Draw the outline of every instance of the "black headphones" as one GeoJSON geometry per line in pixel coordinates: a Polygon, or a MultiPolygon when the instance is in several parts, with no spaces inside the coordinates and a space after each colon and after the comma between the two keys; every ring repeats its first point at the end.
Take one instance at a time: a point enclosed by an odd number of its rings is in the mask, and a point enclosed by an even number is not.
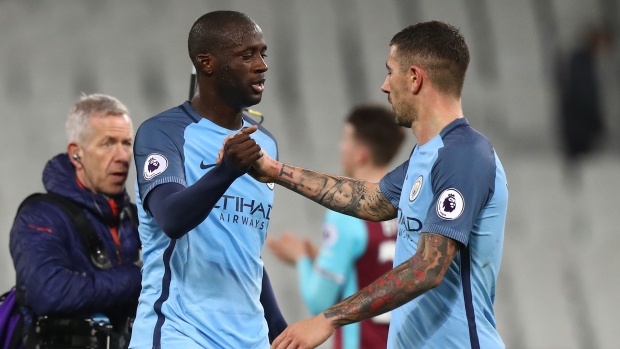
{"type": "Polygon", "coordinates": [[[77,162],[81,164],[81,158],[76,152],[75,154],[74,152],[73,157],[77,162]]]}

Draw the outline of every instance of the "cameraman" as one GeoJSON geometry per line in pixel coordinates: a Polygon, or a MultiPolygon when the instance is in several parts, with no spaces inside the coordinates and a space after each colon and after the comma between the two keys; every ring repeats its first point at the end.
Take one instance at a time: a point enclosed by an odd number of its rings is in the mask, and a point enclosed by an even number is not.
{"type": "Polygon", "coordinates": [[[98,312],[109,318],[115,330],[125,327],[128,319],[134,316],[141,287],[140,258],[140,243],[134,211],[125,187],[132,156],[133,136],[133,126],[126,107],[114,97],[97,94],[82,97],[71,109],[66,124],[68,138],[67,153],[59,154],[48,161],[43,172],[43,182],[46,190],[70,200],[82,210],[103,244],[106,266],[95,266],[89,253],[84,248],[75,224],[65,211],[54,204],[43,200],[29,201],[19,210],[10,233],[10,250],[16,272],[18,301],[22,306],[25,326],[32,335],[32,327],[40,316],[81,319],[98,312]]]}

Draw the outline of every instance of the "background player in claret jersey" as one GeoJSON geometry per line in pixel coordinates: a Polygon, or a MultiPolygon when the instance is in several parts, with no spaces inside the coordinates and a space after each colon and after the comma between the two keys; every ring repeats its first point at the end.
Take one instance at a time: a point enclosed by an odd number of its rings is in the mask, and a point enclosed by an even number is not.
{"type": "Polygon", "coordinates": [[[270,340],[283,330],[286,324],[279,311],[260,256],[270,218],[274,187],[256,181],[245,172],[264,153],[278,157],[276,142],[268,132],[242,113],[243,109],[260,102],[264,88],[266,65],[266,46],[261,29],[254,21],[242,13],[230,11],[217,11],[203,15],[192,25],[188,41],[189,55],[197,71],[198,92],[191,100],[147,120],[140,127],[136,135],[135,158],[138,170],[137,191],[144,264],[142,288],[131,344],[131,348],[268,348],[270,340]],[[219,149],[229,135],[221,162],[216,164],[219,149]]]}
{"type": "MultiPolygon", "coordinates": [[[[395,219],[379,223],[362,220],[333,211],[328,211],[324,219],[322,246],[318,254],[316,248],[307,240],[286,232],[279,238],[268,238],[267,244],[276,256],[284,262],[295,265],[299,274],[299,285],[304,302],[313,314],[317,314],[339,301],[353,294],[391,269],[394,258],[397,224],[395,219]]],[[[344,175],[353,178],[377,182],[387,174],[387,167],[400,148],[405,135],[404,130],[394,122],[394,114],[382,106],[365,105],[354,108],[346,119],[340,144],[340,158],[344,175]]],[[[386,347],[390,314],[386,313],[374,318],[344,327],[341,331],[337,330],[334,345],[335,349],[377,349],[386,347]]]]}
{"type": "Polygon", "coordinates": [[[398,124],[411,128],[418,142],[409,159],[376,183],[324,174],[283,164],[265,155],[253,165],[252,174],[262,181],[274,181],[331,209],[367,220],[380,221],[398,218],[399,229],[394,264],[395,268],[350,297],[312,318],[289,326],[273,343],[273,348],[312,348],[323,342],[339,327],[373,317],[392,310],[387,348],[504,348],[503,343],[496,329],[493,306],[496,281],[501,260],[508,195],[505,172],[490,142],[471,127],[463,116],[461,94],[469,58],[468,48],[463,37],[456,28],[446,23],[432,21],[409,26],[392,37],[387,62],[388,75],[382,87],[392,105],[398,124]],[[336,203],[336,194],[345,184],[352,189],[348,204],[336,203]]]}

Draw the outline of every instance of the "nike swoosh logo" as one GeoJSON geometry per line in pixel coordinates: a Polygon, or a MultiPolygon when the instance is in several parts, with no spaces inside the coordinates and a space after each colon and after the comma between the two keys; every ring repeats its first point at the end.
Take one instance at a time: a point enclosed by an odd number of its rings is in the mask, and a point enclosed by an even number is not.
{"type": "Polygon", "coordinates": [[[216,164],[204,164],[204,160],[202,160],[200,166],[200,168],[204,170],[205,169],[206,169],[216,166],[216,164]]]}

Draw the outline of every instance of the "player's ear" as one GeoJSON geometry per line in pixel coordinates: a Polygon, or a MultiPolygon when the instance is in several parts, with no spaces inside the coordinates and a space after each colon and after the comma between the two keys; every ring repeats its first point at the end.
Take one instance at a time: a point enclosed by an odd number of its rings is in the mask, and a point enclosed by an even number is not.
{"type": "Polygon", "coordinates": [[[424,71],[421,67],[414,65],[409,68],[409,76],[411,84],[411,92],[415,95],[419,93],[423,83],[425,76],[424,71]]]}
{"type": "Polygon", "coordinates": [[[368,163],[371,159],[370,150],[365,146],[357,146],[356,149],[354,156],[355,163],[360,165],[364,165],[368,163]]]}
{"type": "Polygon", "coordinates": [[[198,63],[200,70],[209,76],[213,74],[214,66],[216,58],[211,54],[199,54],[196,56],[196,60],[198,63]]]}

